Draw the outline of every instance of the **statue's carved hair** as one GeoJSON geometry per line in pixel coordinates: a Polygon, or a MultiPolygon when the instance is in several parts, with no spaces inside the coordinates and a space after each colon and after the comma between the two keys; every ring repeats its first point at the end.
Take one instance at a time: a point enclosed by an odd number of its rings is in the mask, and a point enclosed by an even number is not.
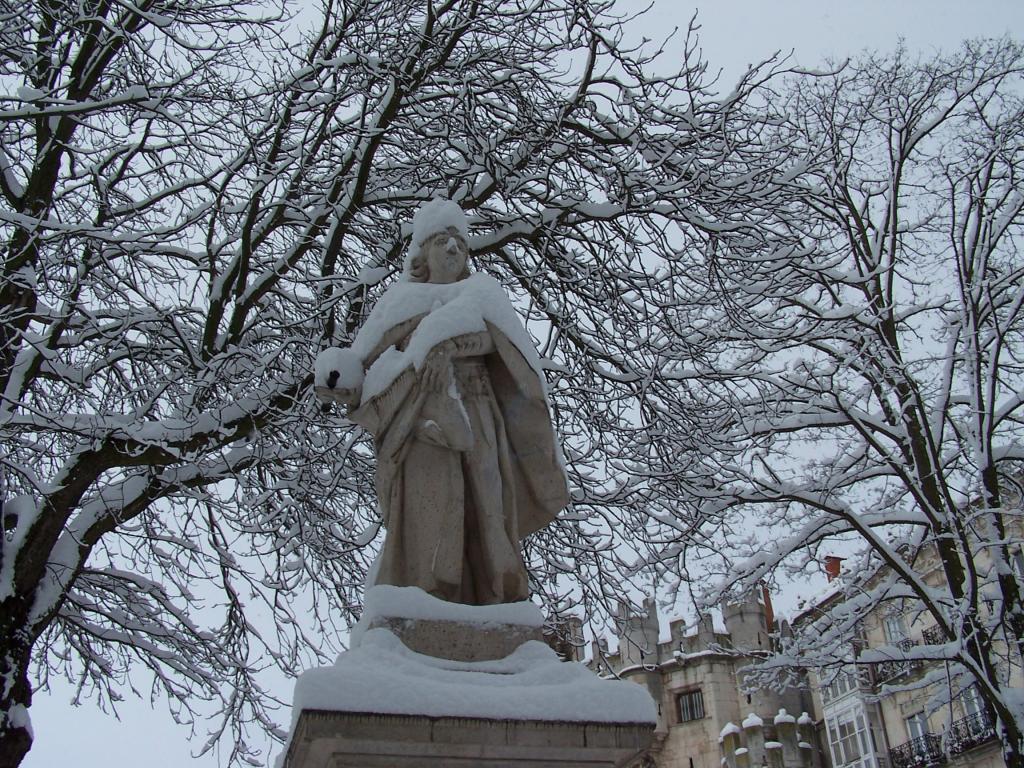
{"type": "Polygon", "coordinates": [[[429,266],[425,256],[421,251],[409,261],[408,278],[411,282],[429,282],[429,266]]]}
{"type": "MultiPolygon", "coordinates": [[[[430,272],[426,257],[422,249],[428,241],[441,232],[431,234],[415,245],[415,253],[409,261],[408,270],[408,280],[411,282],[420,282],[424,283],[430,281],[430,272]]],[[[461,280],[470,277],[468,254],[463,271],[456,279],[461,280]]]]}

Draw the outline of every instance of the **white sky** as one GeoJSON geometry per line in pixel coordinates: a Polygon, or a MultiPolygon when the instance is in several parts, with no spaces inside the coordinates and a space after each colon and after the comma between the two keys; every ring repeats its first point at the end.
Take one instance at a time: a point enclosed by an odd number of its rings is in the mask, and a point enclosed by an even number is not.
{"type": "MultiPolygon", "coordinates": [[[[695,8],[699,13],[702,48],[712,70],[722,69],[724,88],[749,64],[763,60],[777,51],[794,52],[794,61],[805,66],[819,65],[826,57],[845,58],[866,49],[891,50],[902,37],[908,49],[926,54],[955,47],[965,38],[1024,33],[1024,3],[1019,0],[860,0],[856,3],[825,0],[727,0],[692,2],[655,0],[653,9],[636,28],[637,37],[662,38],[673,25],[684,31],[695,8]]],[[[151,768],[212,768],[218,764],[214,756],[192,761],[187,729],[175,726],[162,702],[151,708],[148,700],[127,699],[119,708],[121,721],[98,711],[94,704],[70,707],[71,689],[63,685],[50,694],[36,693],[31,713],[37,741],[22,768],[58,768],[73,763],[80,768],[125,768],[141,764],[151,768]]],[[[647,5],[639,0],[619,0],[623,9],[638,9],[647,5]]],[[[668,47],[669,54],[681,50],[681,39],[668,47]]],[[[141,674],[136,684],[143,690],[148,689],[141,674]]]]}

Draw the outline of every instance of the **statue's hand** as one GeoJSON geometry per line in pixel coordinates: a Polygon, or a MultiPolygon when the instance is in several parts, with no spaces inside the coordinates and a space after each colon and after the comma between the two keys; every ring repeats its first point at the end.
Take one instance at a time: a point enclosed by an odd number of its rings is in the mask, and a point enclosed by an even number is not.
{"type": "Polygon", "coordinates": [[[421,385],[427,391],[438,392],[446,390],[452,377],[450,344],[446,342],[434,347],[425,359],[421,372],[421,385]]]}
{"type": "Polygon", "coordinates": [[[450,448],[450,447],[440,426],[435,421],[427,421],[420,424],[416,433],[417,437],[421,440],[432,445],[444,448],[450,448]]]}
{"type": "Polygon", "coordinates": [[[361,388],[339,388],[316,386],[315,393],[322,402],[336,402],[351,407],[358,406],[361,398],[361,388]]]}

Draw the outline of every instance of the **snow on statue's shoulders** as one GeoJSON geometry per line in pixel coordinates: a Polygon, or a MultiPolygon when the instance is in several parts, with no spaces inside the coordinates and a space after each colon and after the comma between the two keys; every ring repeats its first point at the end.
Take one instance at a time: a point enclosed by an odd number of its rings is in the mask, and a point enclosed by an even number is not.
{"type": "Polygon", "coordinates": [[[478,273],[464,281],[466,295],[473,299],[484,319],[496,327],[513,343],[543,381],[543,373],[539,358],[534,345],[500,283],[491,276],[478,273]]]}
{"type": "Polygon", "coordinates": [[[389,287],[376,303],[358,332],[351,348],[365,359],[379,343],[387,331],[402,323],[429,312],[439,299],[443,303],[445,299],[442,285],[398,281],[389,287]]]}
{"type": "Polygon", "coordinates": [[[485,330],[488,324],[498,329],[517,349],[543,382],[543,371],[539,357],[530,338],[500,283],[489,275],[477,273],[463,280],[446,284],[421,283],[402,280],[392,285],[378,301],[356,337],[351,349],[364,360],[369,357],[388,331],[402,323],[418,317],[422,318],[402,351],[391,351],[373,364],[367,374],[363,397],[371,397],[387,388],[397,375],[410,366],[419,369],[432,348],[447,340],[485,330]]]}
{"type": "Polygon", "coordinates": [[[485,274],[477,273],[461,281],[445,284],[440,284],[400,280],[391,285],[376,303],[357,335],[352,348],[365,357],[373,351],[388,330],[415,317],[428,314],[453,302],[473,307],[479,311],[480,307],[490,308],[497,304],[504,304],[512,312],[517,326],[519,322],[500,284],[493,278],[485,274]]]}

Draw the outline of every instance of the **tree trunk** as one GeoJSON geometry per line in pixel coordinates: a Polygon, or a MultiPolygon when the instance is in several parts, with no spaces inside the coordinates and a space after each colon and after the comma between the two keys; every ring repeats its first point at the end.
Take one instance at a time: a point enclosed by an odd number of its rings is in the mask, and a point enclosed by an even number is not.
{"type": "Polygon", "coordinates": [[[14,725],[4,717],[3,723],[0,727],[0,768],[17,768],[28,753],[32,743],[32,737],[27,727],[14,725]]]}
{"type": "MultiPolygon", "coordinates": [[[[1007,768],[1024,768],[1024,741],[1019,722],[1015,718],[1015,713],[1007,707],[1002,697],[1003,687],[999,686],[996,693],[991,692],[979,679],[976,687],[985,701],[985,707],[989,717],[995,716],[995,733],[1002,743],[1003,755],[1007,768]]],[[[969,631],[967,642],[967,651],[975,666],[991,682],[999,679],[993,661],[994,657],[991,640],[987,632],[980,627],[976,621],[971,620],[966,624],[969,631]]]]}
{"type": "Polygon", "coordinates": [[[997,728],[997,735],[1003,744],[1003,757],[1007,768],[1024,768],[1024,737],[1017,725],[1012,719],[1001,719],[997,728]]]}
{"type": "Polygon", "coordinates": [[[12,625],[8,609],[12,600],[8,599],[0,608],[7,617],[0,624],[0,703],[0,768],[17,768],[31,748],[32,738],[28,716],[32,693],[28,677],[28,670],[31,646],[24,637],[24,630],[12,625]]]}

